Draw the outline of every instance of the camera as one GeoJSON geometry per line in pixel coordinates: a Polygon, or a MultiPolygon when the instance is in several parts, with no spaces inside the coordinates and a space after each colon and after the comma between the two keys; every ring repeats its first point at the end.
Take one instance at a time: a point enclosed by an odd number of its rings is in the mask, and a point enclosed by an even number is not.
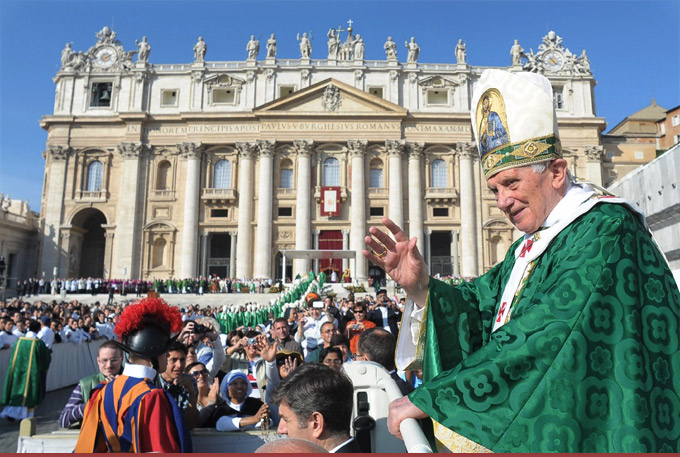
{"type": "Polygon", "coordinates": [[[247,345],[255,345],[257,342],[257,338],[253,337],[249,338],[247,338],[247,345]]]}
{"type": "Polygon", "coordinates": [[[357,330],[361,327],[359,325],[355,324],[354,324],[352,328],[354,329],[352,330],[357,330]]]}
{"type": "Polygon", "coordinates": [[[209,328],[201,324],[196,323],[194,326],[194,328],[193,333],[198,334],[204,334],[209,332],[210,330],[209,328]]]}
{"type": "Polygon", "coordinates": [[[171,383],[170,383],[166,386],[166,390],[173,398],[180,395],[182,391],[181,387],[175,384],[171,383]]]}

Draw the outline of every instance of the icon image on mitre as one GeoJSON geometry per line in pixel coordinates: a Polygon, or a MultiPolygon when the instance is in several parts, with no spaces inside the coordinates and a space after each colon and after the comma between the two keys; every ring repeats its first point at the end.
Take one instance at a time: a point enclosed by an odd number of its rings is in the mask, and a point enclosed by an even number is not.
{"type": "Polygon", "coordinates": [[[507,117],[503,98],[497,89],[489,89],[482,94],[479,100],[476,110],[476,115],[478,130],[478,136],[480,155],[482,157],[493,150],[510,143],[507,125],[507,117]]]}

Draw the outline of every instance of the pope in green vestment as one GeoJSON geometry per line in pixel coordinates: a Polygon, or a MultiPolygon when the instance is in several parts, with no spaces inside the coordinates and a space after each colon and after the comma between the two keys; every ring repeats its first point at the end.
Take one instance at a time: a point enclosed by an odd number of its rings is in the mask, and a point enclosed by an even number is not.
{"type": "Polygon", "coordinates": [[[10,407],[33,408],[41,402],[45,395],[45,378],[51,359],[50,351],[40,339],[22,337],[17,340],[12,348],[8,370],[6,374],[1,403],[10,407]]]}
{"type": "Polygon", "coordinates": [[[534,452],[680,452],[680,293],[666,260],[655,243],[640,212],[630,203],[595,190],[590,185],[574,182],[561,155],[550,82],[542,75],[486,70],[477,83],[471,106],[478,107],[485,94],[491,94],[499,107],[507,107],[508,142],[482,154],[481,165],[498,207],[524,235],[511,246],[503,261],[478,278],[453,287],[430,277],[414,238],[409,240],[402,230],[387,219],[383,220],[393,237],[372,226],[363,255],[382,268],[406,290],[409,295],[397,349],[397,364],[400,369],[423,369],[423,384],[407,397],[391,402],[387,428],[399,437],[399,424],[406,418],[432,418],[438,445],[453,451],[534,452]]]}

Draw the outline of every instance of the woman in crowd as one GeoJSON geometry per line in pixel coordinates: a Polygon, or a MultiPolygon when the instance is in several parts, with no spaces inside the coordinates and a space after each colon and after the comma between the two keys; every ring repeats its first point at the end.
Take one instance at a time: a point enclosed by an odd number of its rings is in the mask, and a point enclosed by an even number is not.
{"type": "Polygon", "coordinates": [[[342,370],[343,360],[343,354],[341,350],[337,348],[333,347],[323,348],[319,356],[319,360],[325,365],[329,367],[338,371],[342,370]]]}
{"type": "Polygon", "coordinates": [[[216,429],[222,431],[236,431],[253,428],[264,419],[265,421],[269,422],[269,413],[267,404],[258,399],[249,396],[252,391],[252,387],[246,374],[237,370],[233,370],[227,374],[225,379],[220,387],[220,391],[223,398],[228,399],[226,407],[220,408],[220,412],[221,416],[216,420],[216,429]]]}
{"type": "Polygon", "coordinates": [[[198,394],[197,399],[197,403],[198,415],[196,423],[196,427],[215,427],[217,418],[221,416],[220,409],[226,408],[226,401],[220,394],[219,383],[219,379],[216,378],[211,382],[208,371],[205,365],[199,362],[194,362],[186,366],[185,372],[191,376],[196,381],[198,394]]]}
{"type": "Polygon", "coordinates": [[[348,322],[346,326],[346,332],[350,342],[350,350],[353,354],[357,352],[357,349],[359,338],[362,332],[368,329],[373,328],[376,326],[373,322],[366,320],[367,308],[365,302],[357,302],[354,307],[353,314],[354,312],[354,320],[348,322]]]}

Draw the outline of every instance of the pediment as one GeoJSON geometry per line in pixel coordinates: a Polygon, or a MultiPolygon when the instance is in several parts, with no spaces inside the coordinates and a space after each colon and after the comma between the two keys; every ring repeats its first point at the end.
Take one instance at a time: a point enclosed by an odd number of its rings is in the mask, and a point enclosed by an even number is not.
{"type": "Polygon", "coordinates": [[[445,77],[442,76],[432,75],[419,80],[417,84],[423,88],[430,88],[435,89],[439,88],[444,89],[442,88],[456,87],[462,83],[458,79],[445,77]]]}
{"type": "Polygon", "coordinates": [[[254,110],[255,116],[280,115],[291,115],[340,116],[357,115],[406,116],[407,110],[400,106],[336,80],[330,78],[298,91],[287,97],[275,100],[259,107],[254,110]]]}

